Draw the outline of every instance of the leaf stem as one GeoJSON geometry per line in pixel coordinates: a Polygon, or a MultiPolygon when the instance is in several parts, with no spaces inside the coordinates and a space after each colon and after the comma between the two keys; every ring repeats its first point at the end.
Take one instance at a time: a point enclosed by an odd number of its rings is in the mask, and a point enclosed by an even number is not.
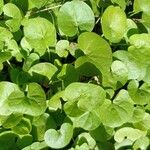
{"type": "Polygon", "coordinates": [[[11,68],[13,69],[13,67],[9,61],[9,60],[6,61],[7,63],[10,67],[11,68]]]}
{"type": "Polygon", "coordinates": [[[47,11],[55,9],[61,7],[63,5],[56,5],[58,6],[48,7],[44,9],[42,9],[40,10],[35,12],[34,14],[47,11]]]}

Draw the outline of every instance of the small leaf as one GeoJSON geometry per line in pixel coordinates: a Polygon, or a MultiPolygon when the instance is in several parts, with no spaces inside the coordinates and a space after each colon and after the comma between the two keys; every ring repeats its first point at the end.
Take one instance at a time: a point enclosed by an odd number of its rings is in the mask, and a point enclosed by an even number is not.
{"type": "Polygon", "coordinates": [[[17,134],[21,135],[25,135],[30,133],[32,128],[30,120],[26,118],[22,118],[20,122],[15,126],[12,128],[12,132],[13,131],[17,134]]]}
{"type": "Polygon", "coordinates": [[[0,148],[3,150],[8,150],[13,148],[11,147],[15,147],[16,138],[19,136],[11,131],[5,131],[1,133],[0,134],[0,145],[1,147],[0,148]]]}
{"type": "Polygon", "coordinates": [[[1,15],[3,11],[4,1],[2,0],[0,0],[0,15],[1,15]]]}
{"type": "Polygon", "coordinates": [[[122,11],[119,7],[109,6],[104,12],[102,18],[102,30],[104,35],[110,42],[115,43],[116,43],[120,42],[124,35],[126,31],[127,27],[127,20],[126,15],[123,10],[122,11]]]}
{"type": "Polygon", "coordinates": [[[146,135],[146,132],[136,129],[129,127],[124,127],[120,129],[116,131],[116,132],[114,136],[115,141],[120,143],[121,142],[125,139],[128,139],[134,142],[135,141],[141,137],[146,135]]]}
{"type": "Polygon", "coordinates": [[[105,100],[103,104],[100,108],[99,116],[102,123],[107,126],[111,127],[115,128],[113,127],[118,127],[127,122],[130,120],[131,120],[131,118],[133,114],[133,105],[128,94],[128,92],[124,91],[120,91],[119,93],[113,102],[112,102],[109,100],[105,100]]]}
{"type": "Polygon", "coordinates": [[[7,116],[3,116],[2,119],[2,126],[5,128],[11,128],[17,125],[21,120],[23,116],[22,114],[14,113],[15,114],[10,114],[12,115],[5,117],[7,116]]]}
{"type": "Polygon", "coordinates": [[[55,73],[56,73],[57,69],[53,64],[49,63],[39,63],[35,65],[34,65],[30,68],[28,72],[32,75],[34,76],[34,72],[35,73],[42,75],[46,77],[50,80],[55,73]]]}
{"type": "Polygon", "coordinates": [[[11,32],[15,32],[19,30],[21,23],[22,17],[21,13],[19,9],[16,5],[11,3],[6,3],[8,4],[5,4],[3,8],[4,14],[5,15],[11,18],[12,19],[10,19],[6,21],[5,22],[5,23],[9,28],[11,32]]]}
{"type": "MultiPolygon", "coordinates": [[[[108,73],[110,71],[110,67],[112,62],[112,54],[111,49],[108,43],[102,38],[98,35],[92,32],[85,32],[80,35],[78,39],[79,48],[84,52],[85,56],[78,57],[80,58],[86,57],[86,61],[87,60],[96,66],[102,74],[108,73]],[[88,45],[87,43],[88,40],[88,45]]],[[[78,62],[78,58],[77,60],[76,64],[78,62]]]]}
{"type": "Polygon", "coordinates": [[[110,1],[114,4],[118,4],[124,11],[126,7],[126,0],[112,0],[110,1]]]}
{"type": "Polygon", "coordinates": [[[1,94],[0,99],[0,115],[4,115],[7,116],[11,114],[12,112],[9,108],[8,104],[7,103],[8,98],[11,94],[12,93],[17,90],[19,89],[17,85],[9,82],[3,81],[4,82],[0,82],[0,96],[1,94]]]}
{"type": "Polygon", "coordinates": [[[60,129],[60,130],[57,131],[53,129],[50,129],[45,132],[45,134],[44,138],[47,145],[51,148],[58,149],[63,148],[68,145],[73,135],[73,126],[71,124],[67,123],[63,123],[60,129]]]}
{"type": "Polygon", "coordinates": [[[69,41],[65,40],[61,40],[57,42],[59,43],[56,44],[56,53],[61,57],[67,57],[68,53],[67,49],[69,48],[69,41]]]}
{"type": "Polygon", "coordinates": [[[147,149],[150,143],[149,138],[147,137],[142,137],[138,139],[137,139],[133,145],[133,150],[135,150],[139,149],[143,150],[147,149]]]}
{"type": "Polygon", "coordinates": [[[134,0],[134,4],[133,5],[135,13],[136,12],[143,11],[143,12],[148,14],[149,12],[150,14],[150,8],[149,10],[150,6],[150,1],[148,0],[141,0],[143,1],[139,0],[134,0]]]}
{"type": "Polygon", "coordinates": [[[42,55],[44,54],[46,49],[50,46],[55,46],[56,42],[56,31],[54,26],[51,22],[44,18],[38,17],[37,18],[33,18],[26,21],[26,23],[24,23],[24,34],[27,41],[31,47],[35,49],[35,51],[42,55]]]}
{"type": "Polygon", "coordinates": [[[66,35],[71,37],[76,35],[79,31],[92,31],[92,30],[94,27],[95,17],[94,19],[94,14],[91,9],[85,2],[81,1],[70,1],[72,2],[67,2],[60,8],[57,18],[58,16],[58,26],[62,32],[66,35]]]}
{"type": "Polygon", "coordinates": [[[49,1],[50,0],[28,0],[29,2],[29,9],[35,8],[39,8],[38,9],[46,5],[49,1]]]}

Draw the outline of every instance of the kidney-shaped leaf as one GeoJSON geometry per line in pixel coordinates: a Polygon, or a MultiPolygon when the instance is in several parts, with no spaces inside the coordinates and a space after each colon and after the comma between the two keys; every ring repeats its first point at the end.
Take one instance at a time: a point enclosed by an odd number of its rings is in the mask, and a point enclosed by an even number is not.
{"type": "Polygon", "coordinates": [[[50,147],[55,149],[59,149],[64,147],[68,145],[73,135],[73,126],[71,124],[67,123],[63,123],[60,129],[60,130],[57,131],[53,129],[50,129],[45,132],[45,136],[44,137],[46,144],[50,147]]]}
{"type": "Polygon", "coordinates": [[[12,19],[10,19],[5,22],[8,27],[9,27],[10,31],[15,32],[19,30],[21,23],[22,17],[21,13],[19,9],[16,5],[11,3],[7,3],[6,6],[5,4],[3,8],[4,14],[5,15],[11,18],[12,19]]]}
{"type": "MultiPolygon", "coordinates": [[[[94,33],[90,32],[85,32],[80,35],[78,39],[79,48],[83,51],[86,56],[89,61],[90,62],[94,64],[101,72],[103,74],[107,72],[109,72],[112,60],[112,54],[111,49],[108,43],[102,38],[98,35],[94,33]],[[87,42],[88,40],[88,44],[87,42]]],[[[76,63],[79,67],[78,61],[77,59],[76,63]]],[[[79,59],[83,58],[84,56],[80,57],[79,58],[79,59]]]]}
{"type": "Polygon", "coordinates": [[[24,114],[27,114],[33,116],[37,116],[43,114],[46,108],[46,98],[45,93],[41,87],[41,86],[36,83],[31,83],[28,85],[28,89],[27,94],[26,96],[22,91],[19,91],[19,90],[12,93],[11,94],[8,98],[8,102],[9,108],[12,112],[16,112],[24,114]]]}
{"type": "Polygon", "coordinates": [[[45,76],[50,80],[55,73],[56,73],[57,69],[53,64],[49,63],[39,63],[35,65],[30,68],[28,72],[32,75],[34,75],[34,73],[35,73],[45,76]]]}
{"type": "Polygon", "coordinates": [[[99,106],[102,105],[103,102],[105,98],[106,94],[103,88],[99,86],[92,84],[80,83],[76,82],[71,84],[65,89],[65,91],[63,97],[63,99],[69,102],[73,102],[77,101],[77,105],[81,110],[86,111],[90,111],[94,109],[94,108],[99,106]]]}
{"type": "Polygon", "coordinates": [[[43,50],[44,53],[46,51],[44,51],[47,47],[52,46],[54,46],[56,42],[56,31],[54,25],[46,19],[45,18],[37,17],[38,18],[34,18],[27,20],[24,24],[24,34],[28,43],[30,44],[32,48],[35,48],[40,54],[41,52],[37,50],[43,50]]]}
{"type": "Polygon", "coordinates": [[[92,130],[98,127],[100,123],[100,121],[99,117],[97,113],[97,108],[99,108],[101,106],[105,99],[106,94],[104,90],[99,86],[93,84],[81,83],[71,83],[65,90],[63,96],[62,96],[65,101],[67,101],[64,106],[65,113],[68,115],[73,122],[74,124],[74,126],[83,128],[86,130],[92,130]]]}
{"type": "Polygon", "coordinates": [[[123,124],[124,123],[129,122],[127,121],[131,120],[133,113],[133,105],[130,99],[128,92],[124,90],[121,90],[118,94],[114,101],[113,102],[109,100],[105,100],[105,101],[101,107],[100,108],[100,119],[103,124],[110,127],[117,127],[123,124]]]}
{"type": "Polygon", "coordinates": [[[66,35],[71,37],[75,35],[80,31],[92,31],[93,27],[94,29],[94,24],[95,20],[93,11],[91,9],[85,2],[81,1],[70,1],[72,2],[67,2],[60,8],[58,16],[58,26],[62,32],[66,35]]]}
{"type": "Polygon", "coordinates": [[[123,10],[119,7],[109,6],[105,11],[103,14],[102,19],[102,30],[104,35],[110,42],[115,43],[119,42],[123,37],[125,32],[126,32],[127,26],[127,20],[126,15],[123,10]]]}

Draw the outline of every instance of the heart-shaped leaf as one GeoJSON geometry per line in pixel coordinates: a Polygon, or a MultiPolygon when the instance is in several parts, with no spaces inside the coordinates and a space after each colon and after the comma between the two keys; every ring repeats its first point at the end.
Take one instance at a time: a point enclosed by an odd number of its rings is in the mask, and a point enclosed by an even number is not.
{"type": "Polygon", "coordinates": [[[53,129],[50,129],[45,132],[45,134],[44,138],[47,145],[52,148],[57,149],[63,148],[68,145],[72,137],[73,133],[73,126],[71,124],[67,123],[63,123],[60,129],[60,130],[57,131],[53,129]]]}
{"type": "Polygon", "coordinates": [[[83,33],[79,36],[78,41],[79,48],[84,52],[85,56],[79,57],[76,62],[76,67],[79,67],[78,61],[81,59],[85,59],[86,56],[86,61],[90,62],[96,66],[102,74],[108,73],[110,71],[110,67],[112,62],[112,54],[111,49],[107,42],[102,38],[98,35],[94,33],[90,32],[86,32],[84,33],[83,33]],[[88,45],[87,43],[88,40],[88,45]]]}
{"type": "Polygon", "coordinates": [[[120,91],[118,95],[114,101],[112,102],[109,100],[105,100],[103,104],[100,108],[100,119],[103,124],[110,127],[117,127],[129,121],[131,118],[133,114],[133,105],[128,94],[128,92],[124,91],[120,91]]]}
{"type": "Polygon", "coordinates": [[[10,94],[8,98],[7,104],[9,105],[9,109],[13,112],[16,112],[26,114],[33,116],[38,116],[45,112],[46,106],[46,97],[44,92],[40,85],[39,85],[36,83],[31,83],[28,85],[28,89],[27,94],[26,96],[22,91],[16,91],[10,94]]]}

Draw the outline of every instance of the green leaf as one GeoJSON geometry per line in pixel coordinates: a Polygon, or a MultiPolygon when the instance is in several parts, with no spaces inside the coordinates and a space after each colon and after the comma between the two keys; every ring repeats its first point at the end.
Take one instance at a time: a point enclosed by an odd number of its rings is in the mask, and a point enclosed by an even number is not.
{"type": "Polygon", "coordinates": [[[117,60],[113,62],[111,66],[111,71],[113,75],[114,78],[118,81],[122,83],[123,86],[127,81],[128,79],[128,70],[126,65],[120,61],[117,60]]]}
{"type": "Polygon", "coordinates": [[[52,116],[47,113],[45,113],[39,116],[34,117],[32,121],[33,128],[32,131],[34,136],[34,140],[35,139],[39,141],[43,141],[44,139],[44,135],[47,129],[53,128],[54,129],[56,128],[56,124],[52,116]]]}
{"type": "Polygon", "coordinates": [[[47,145],[51,148],[58,149],[63,148],[68,145],[73,135],[73,126],[71,124],[67,123],[63,123],[60,129],[60,130],[57,131],[53,129],[50,129],[45,132],[45,134],[44,138],[47,145]]]}
{"type": "Polygon", "coordinates": [[[100,125],[101,121],[99,116],[96,110],[92,110],[94,111],[88,111],[84,113],[78,117],[70,117],[71,121],[72,120],[74,127],[80,128],[84,128],[82,129],[90,131],[95,129],[100,125]]]}
{"type": "Polygon", "coordinates": [[[69,64],[64,64],[61,69],[61,70],[58,75],[57,74],[58,79],[62,80],[62,83],[64,87],[68,86],[69,84],[73,82],[77,82],[79,78],[79,76],[76,70],[73,65],[69,64]]]}
{"type": "Polygon", "coordinates": [[[18,90],[18,86],[15,84],[9,82],[3,81],[4,82],[0,82],[0,96],[1,94],[0,99],[0,115],[4,115],[7,116],[11,114],[12,112],[9,108],[8,104],[7,103],[8,98],[11,94],[12,93],[17,90],[18,90]]]}
{"type": "Polygon", "coordinates": [[[4,69],[3,68],[3,62],[4,62],[10,59],[11,57],[11,53],[9,52],[0,52],[0,67],[1,65],[0,70],[4,69]]]}
{"type": "Polygon", "coordinates": [[[39,55],[38,55],[35,53],[31,53],[27,58],[24,63],[23,68],[24,71],[29,71],[30,68],[35,64],[39,62],[39,57],[40,59],[39,55]]]}
{"type": "Polygon", "coordinates": [[[63,92],[59,92],[57,93],[51,97],[51,98],[47,103],[48,107],[50,111],[55,111],[59,109],[61,109],[62,105],[61,107],[61,102],[60,98],[63,96],[63,92]]]}
{"type": "Polygon", "coordinates": [[[0,37],[0,41],[4,42],[11,39],[13,37],[12,33],[5,28],[4,27],[0,27],[0,34],[1,32],[0,37]]]}
{"type": "Polygon", "coordinates": [[[0,15],[1,15],[3,11],[4,1],[2,0],[0,0],[0,15]]]}
{"type": "MultiPolygon", "coordinates": [[[[99,69],[102,74],[108,73],[110,71],[110,67],[112,62],[112,54],[111,49],[108,43],[102,38],[98,35],[94,33],[90,32],[85,32],[80,35],[78,39],[79,48],[84,52],[85,56],[79,57],[79,59],[86,57],[87,60],[93,64],[99,69]],[[87,43],[88,40],[88,45],[87,43]]],[[[76,63],[78,63],[78,58],[76,63]]]]}
{"type": "Polygon", "coordinates": [[[72,83],[66,88],[63,95],[63,99],[66,101],[67,101],[64,106],[65,113],[70,117],[74,124],[74,126],[83,128],[87,130],[91,130],[96,128],[99,126],[100,122],[100,120],[97,113],[97,108],[99,108],[101,106],[105,99],[106,94],[104,90],[99,86],[93,84],[79,83],[72,83]],[[70,94],[71,93],[73,94],[70,94]]]}
{"type": "Polygon", "coordinates": [[[49,1],[50,0],[28,0],[29,2],[29,9],[36,8],[34,7],[39,8],[40,8],[46,5],[49,1]]]}
{"type": "Polygon", "coordinates": [[[140,149],[143,150],[147,149],[150,143],[150,142],[148,137],[142,137],[138,139],[137,139],[134,144],[133,147],[134,150],[140,149]]]}
{"type": "Polygon", "coordinates": [[[149,130],[150,128],[150,115],[147,113],[145,113],[143,119],[140,121],[135,123],[134,126],[139,129],[145,131],[149,130]]]}
{"type": "Polygon", "coordinates": [[[143,13],[142,16],[143,24],[150,28],[150,14],[148,13],[143,13]]]}
{"type": "Polygon", "coordinates": [[[3,10],[4,11],[4,15],[8,16],[8,17],[12,19],[8,19],[6,22],[5,20],[5,23],[9,28],[11,32],[15,32],[19,30],[21,24],[22,16],[22,15],[18,7],[15,5],[11,3],[8,3],[4,5],[3,10]]]}
{"type": "Polygon", "coordinates": [[[32,128],[30,120],[26,118],[22,118],[20,122],[15,126],[12,128],[12,132],[13,131],[17,134],[21,135],[25,135],[30,133],[32,128]]]}
{"type": "Polygon", "coordinates": [[[35,49],[35,51],[42,55],[43,54],[44,54],[46,49],[50,46],[55,46],[56,42],[56,31],[54,25],[46,19],[45,18],[37,17],[38,18],[34,18],[27,20],[24,24],[24,34],[27,41],[31,46],[31,47],[35,49]]]}
{"type": "Polygon", "coordinates": [[[31,135],[29,133],[28,135],[24,135],[19,137],[16,143],[17,143],[17,147],[20,149],[22,149],[27,146],[31,144],[33,141],[33,139],[31,135]]]}
{"type": "Polygon", "coordinates": [[[1,118],[2,122],[2,126],[5,128],[11,128],[17,125],[21,120],[23,116],[22,114],[15,113],[13,114],[9,115],[11,116],[2,116],[2,120],[1,118]]]}
{"type": "MultiPolygon", "coordinates": [[[[77,105],[80,110],[85,111],[91,111],[95,108],[100,106],[104,102],[106,94],[102,87],[92,84],[80,83],[76,82],[71,84],[65,89],[65,91],[63,95],[63,99],[69,103],[70,102],[77,102],[77,105]],[[70,94],[71,93],[73,94],[70,94]]],[[[68,112],[67,114],[69,115],[68,112]]]]}
{"type": "Polygon", "coordinates": [[[16,139],[18,136],[14,133],[11,131],[5,131],[1,133],[0,134],[0,145],[1,145],[0,149],[3,150],[8,150],[13,148],[14,146],[15,148],[15,143],[16,139]]]}
{"type": "Polygon", "coordinates": [[[50,80],[55,73],[56,73],[57,69],[53,64],[49,63],[39,63],[35,65],[34,65],[30,68],[28,72],[30,72],[28,73],[32,75],[33,77],[35,72],[36,73],[40,75],[42,75],[46,77],[50,80]]]}
{"type": "Polygon", "coordinates": [[[66,35],[71,37],[74,36],[80,32],[78,31],[92,31],[94,27],[94,24],[95,20],[93,11],[91,9],[85,2],[81,1],[70,1],[72,2],[67,2],[63,5],[62,5],[60,9],[57,18],[58,16],[58,26],[62,32],[66,35]]]}
{"type": "Polygon", "coordinates": [[[112,0],[110,1],[114,4],[118,4],[124,11],[126,7],[126,0],[112,0]]]}
{"type": "Polygon", "coordinates": [[[138,129],[136,129],[129,127],[124,127],[116,131],[115,135],[114,136],[115,141],[120,143],[121,142],[125,139],[128,139],[132,141],[133,142],[140,138],[141,137],[146,135],[146,132],[142,131],[138,129]]]}
{"type": "Polygon", "coordinates": [[[76,143],[75,144],[80,146],[81,144],[86,143],[87,143],[89,149],[94,149],[96,145],[96,141],[93,139],[89,133],[84,132],[80,134],[76,140],[76,143]]]}
{"type": "Polygon", "coordinates": [[[23,150],[42,150],[48,147],[46,143],[45,142],[45,141],[41,142],[35,142],[28,146],[22,149],[23,150]]]}
{"type": "Polygon", "coordinates": [[[103,14],[102,19],[102,30],[104,35],[109,41],[113,43],[117,43],[120,42],[124,35],[127,29],[127,20],[126,15],[123,10],[120,9],[122,8],[111,6],[109,6],[105,11],[103,14]],[[110,17],[111,15],[111,19],[110,17]]]}
{"type": "Polygon", "coordinates": [[[67,49],[69,48],[69,41],[65,40],[61,40],[57,42],[56,47],[56,53],[61,57],[67,57],[68,53],[67,49]]]}
{"type": "Polygon", "coordinates": [[[134,102],[137,104],[144,105],[149,103],[150,102],[149,98],[150,100],[150,93],[144,89],[143,90],[143,86],[139,87],[139,83],[136,81],[133,80],[129,83],[128,88],[129,94],[134,102]]]}
{"type": "Polygon", "coordinates": [[[41,87],[41,86],[36,83],[31,83],[28,85],[28,89],[27,94],[26,96],[22,91],[15,91],[10,94],[8,98],[7,104],[9,105],[9,109],[13,112],[16,112],[26,114],[33,116],[37,116],[40,115],[45,112],[46,106],[46,97],[44,91],[41,87]]]}
{"type": "Polygon", "coordinates": [[[148,14],[149,12],[150,14],[150,8],[149,10],[150,6],[150,1],[148,0],[141,0],[143,1],[138,0],[134,0],[134,5],[133,3],[134,11],[137,12],[141,11],[148,14]]]}
{"type": "Polygon", "coordinates": [[[133,105],[128,94],[128,92],[127,92],[123,90],[119,92],[117,96],[113,102],[109,100],[105,100],[103,104],[100,108],[100,112],[99,113],[101,122],[105,125],[111,127],[118,127],[124,124],[125,123],[127,123],[130,119],[131,121],[131,118],[133,114],[133,105]]]}

